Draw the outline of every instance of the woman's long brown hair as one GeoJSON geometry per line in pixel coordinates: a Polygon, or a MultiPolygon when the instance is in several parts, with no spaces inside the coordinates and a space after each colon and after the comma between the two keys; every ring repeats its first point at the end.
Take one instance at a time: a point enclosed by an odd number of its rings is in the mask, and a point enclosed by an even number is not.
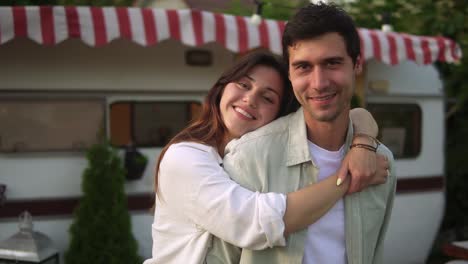
{"type": "Polygon", "coordinates": [[[245,76],[254,67],[260,65],[270,67],[278,72],[283,82],[283,96],[281,101],[280,110],[277,117],[285,115],[294,111],[299,107],[293,93],[285,65],[279,60],[272,55],[268,53],[256,51],[242,57],[233,65],[223,73],[210,90],[205,98],[200,116],[172,138],[161,152],[156,165],[154,187],[156,192],[158,192],[158,173],[161,162],[168,148],[173,144],[185,141],[195,142],[211,146],[217,149],[223,141],[226,132],[226,128],[222,119],[219,106],[224,89],[227,84],[238,80],[245,76]]]}

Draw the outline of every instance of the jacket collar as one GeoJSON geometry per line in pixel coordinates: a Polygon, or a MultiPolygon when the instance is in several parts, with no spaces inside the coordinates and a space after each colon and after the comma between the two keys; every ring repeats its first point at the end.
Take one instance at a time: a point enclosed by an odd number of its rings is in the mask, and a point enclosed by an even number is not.
{"type": "Polygon", "coordinates": [[[307,133],[307,129],[304,117],[304,111],[302,107],[292,114],[289,120],[288,127],[288,131],[287,156],[286,166],[291,166],[307,162],[312,160],[308,146],[307,133]]]}
{"type": "MultiPolygon", "coordinates": [[[[311,161],[316,168],[316,165],[312,159],[309,149],[308,145],[307,130],[306,124],[304,116],[304,111],[303,106],[294,113],[292,114],[288,124],[288,141],[286,150],[287,154],[286,166],[292,166],[311,161]]],[[[345,142],[345,152],[347,152],[352,141],[353,135],[353,126],[350,118],[345,142]]]]}

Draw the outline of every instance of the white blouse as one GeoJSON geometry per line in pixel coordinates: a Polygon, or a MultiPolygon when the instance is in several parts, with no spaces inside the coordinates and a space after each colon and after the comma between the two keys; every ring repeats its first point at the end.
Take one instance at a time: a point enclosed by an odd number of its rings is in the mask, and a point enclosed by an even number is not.
{"type": "Polygon", "coordinates": [[[283,217],[286,209],[286,195],[277,193],[265,193],[253,192],[242,187],[230,179],[228,174],[222,169],[222,159],[215,148],[206,145],[190,142],[182,142],[170,146],[161,162],[159,174],[159,192],[156,196],[156,207],[152,229],[153,246],[151,259],[146,260],[143,264],[168,263],[203,263],[211,242],[212,235],[239,247],[260,250],[268,247],[285,246],[283,217]]]}

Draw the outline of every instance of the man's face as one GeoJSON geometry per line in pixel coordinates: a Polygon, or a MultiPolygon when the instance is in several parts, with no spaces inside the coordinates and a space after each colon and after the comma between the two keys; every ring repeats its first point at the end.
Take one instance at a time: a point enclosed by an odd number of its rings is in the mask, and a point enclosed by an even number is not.
{"type": "Polygon", "coordinates": [[[354,65],[352,60],[346,50],[346,45],[343,38],[337,33],[327,33],[316,38],[298,41],[293,46],[288,47],[289,55],[289,72],[291,81],[295,95],[299,102],[304,107],[306,120],[324,122],[334,122],[338,117],[346,115],[347,119],[350,102],[354,89],[355,75],[361,72],[361,67],[359,61],[354,65]]]}

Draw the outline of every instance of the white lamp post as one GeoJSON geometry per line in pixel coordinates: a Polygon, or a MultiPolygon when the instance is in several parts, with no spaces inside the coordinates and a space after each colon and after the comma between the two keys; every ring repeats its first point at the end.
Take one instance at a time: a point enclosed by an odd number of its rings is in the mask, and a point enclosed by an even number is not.
{"type": "Polygon", "coordinates": [[[23,212],[19,217],[19,232],[4,241],[0,242],[0,263],[3,264],[34,264],[38,263],[43,264],[59,264],[59,252],[53,247],[51,239],[42,233],[33,231],[32,216],[27,212],[23,212]]]}

